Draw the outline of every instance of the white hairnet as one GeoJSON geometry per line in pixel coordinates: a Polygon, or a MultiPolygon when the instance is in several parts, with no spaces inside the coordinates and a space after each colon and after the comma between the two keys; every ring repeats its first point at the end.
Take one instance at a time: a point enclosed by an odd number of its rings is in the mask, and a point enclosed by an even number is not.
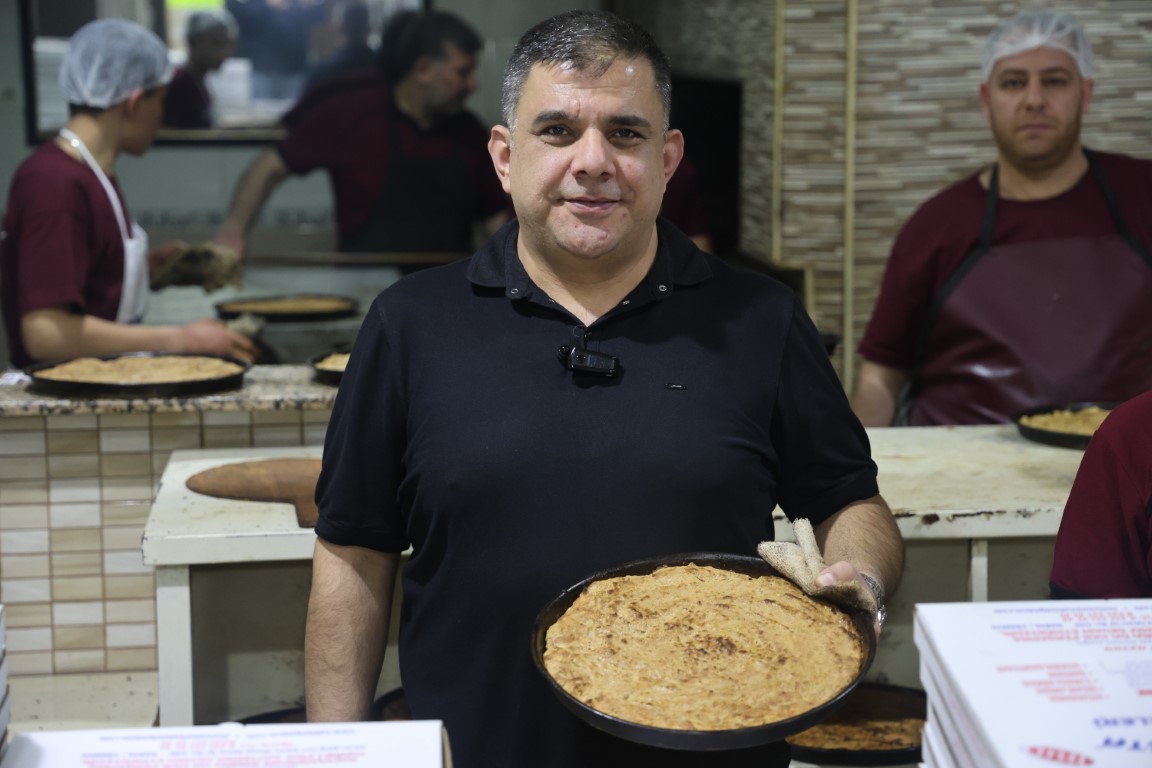
{"type": "Polygon", "coordinates": [[[172,73],[167,48],[157,35],[139,24],[121,19],[101,19],[89,23],[79,29],[71,39],[60,69],[59,82],[61,90],[69,104],[97,108],[107,108],[124,101],[137,89],[147,90],[169,83],[172,73]]]}
{"type": "Polygon", "coordinates": [[[1003,58],[1042,47],[1056,48],[1072,56],[1083,78],[1092,78],[1093,56],[1091,46],[1082,27],[1069,15],[1050,11],[1031,10],[1022,12],[997,26],[986,41],[982,59],[982,80],[987,81],[997,61],[1003,58]]]}
{"type": "Polygon", "coordinates": [[[216,10],[214,11],[199,11],[191,13],[186,21],[185,35],[187,39],[191,39],[207,32],[220,28],[226,29],[234,38],[237,33],[236,23],[231,14],[224,10],[216,10]]]}

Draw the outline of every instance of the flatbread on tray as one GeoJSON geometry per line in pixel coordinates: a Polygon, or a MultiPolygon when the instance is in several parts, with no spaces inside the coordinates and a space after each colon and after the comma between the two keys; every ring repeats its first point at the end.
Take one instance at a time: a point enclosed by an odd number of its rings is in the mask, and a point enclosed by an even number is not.
{"type": "Polygon", "coordinates": [[[784,577],[746,573],[691,563],[662,567],[643,575],[628,575],[593,581],[547,630],[543,664],[558,686],[585,705],[612,717],[657,728],[708,731],[748,728],[796,717],[832,700],[855,682],[868,658],[858,627],[844,610],[807,595],[784,577]]]}

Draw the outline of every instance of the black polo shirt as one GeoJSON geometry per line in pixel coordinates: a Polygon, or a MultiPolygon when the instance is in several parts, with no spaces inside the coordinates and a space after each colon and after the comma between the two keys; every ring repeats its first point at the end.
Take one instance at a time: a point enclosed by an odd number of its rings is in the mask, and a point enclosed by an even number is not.
{"type": "MultiPolygon", "coordinates": [[[[765,276],[735,269],[697,249],[681,232],[660,220],[658,253],[650,273],[620,305],[586,328],[530,282],[516,254],[517,222],[510,222],[469,260],[412,274],[381,293],[363,323],[339,392],[327,436],[319,488],[319,536],[330,542],[399,552],[411,544],[413,553],[404,571],[400,656],[402,681],[415,717],[444,719],[457,766],[599,766],[643,758],[614,737],[598,735],[561,707],[532,664],[529,651],[533,619],[560,590],[598,570],[643,557],[693,550],[753,554],[757,543],[772,537],[771,512],[778,502],[788,515],[820,522],[848,503],[877,494],[876,473],[867,442],[812,323],[790,289],[765,276]],[[567,369],[557,349],[580,344],[619,360],[619,374],[611,378],[567,369]]],[[[712,755],[707,765],[738,764],[712,755]]]]}

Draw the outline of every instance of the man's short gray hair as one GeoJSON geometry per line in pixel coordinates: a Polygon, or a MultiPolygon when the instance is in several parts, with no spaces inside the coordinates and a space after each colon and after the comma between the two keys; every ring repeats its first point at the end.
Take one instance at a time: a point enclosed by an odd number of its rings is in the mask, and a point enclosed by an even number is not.
{"type": "Polygon", "coordinates": [[[644,59],[652,65],[657,89],[662,99],[664,116],[664,129],[668,130],[671,108],[671,74],[668,60],[647,31],[639,25],[604,11],[575,10],[559,14],[536,25],[520,39],[511,55],[504,74],[501,105],[503,122],[510,130],[514,129],[515,115],[524,84],[532,67],[537,64],[554,65],[570,65],[578,71],[601,76],[617,59],[644,59]]]}

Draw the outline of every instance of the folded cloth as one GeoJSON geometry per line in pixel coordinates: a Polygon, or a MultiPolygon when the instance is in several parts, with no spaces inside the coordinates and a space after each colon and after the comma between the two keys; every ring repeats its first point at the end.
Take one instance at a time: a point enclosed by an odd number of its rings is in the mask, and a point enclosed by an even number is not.
{"type": "Polygon", "coordinates": [[[801,518],[792,522],[797,543],[772,541],[761,542],[757,548],[758,554],[784,576],[801,588],[805,593],[849,608],[876,611],[875,600],[870,590],[857,580],[826,586],[817,586],[816,577],[827,567],[818,547],[813,529],[809,520],[801,518]]]}
{"type": "Polygon", "coordinates": [[[264,327],[266,320],[251,313],[242,313],[237,316],[229,320],[225,321],[225,325],[234,331],[249,338],[254,339],[260,334],[264,327]]]}
{"type": "Polygon", "coordinates": [[[233,249],[211,242],[203,242],[160,264],[154,269],[151,278],[151,288],[156,291],[169,286],[201,286],[208,292],[217,290],[227,285],[240,285],[243,281],[240,255],[233,249]]]}

